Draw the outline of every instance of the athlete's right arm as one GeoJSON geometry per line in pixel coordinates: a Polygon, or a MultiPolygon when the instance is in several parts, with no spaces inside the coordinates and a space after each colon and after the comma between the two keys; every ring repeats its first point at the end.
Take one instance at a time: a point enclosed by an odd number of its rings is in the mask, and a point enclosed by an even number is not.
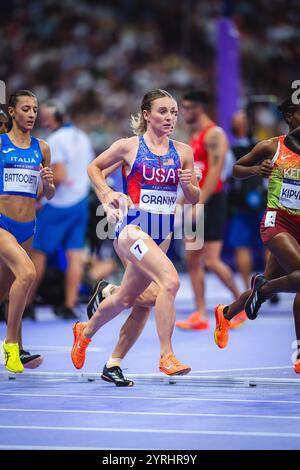
{"type": "Polygon", "coordinates": [[[110,204],[114,207],[119,207],[120,197],[127,198],[124,194],[116,192],[108,186],[105,178],[109,172],[109,168],[119,166],[122,162],[126,162],[126,158],[132,145],[131,139],[120,139],[114,143],[106,150],[90,163],[87,169],[88,174],[92,183],[95,187],[96,193],[100,200],[104,204],[110,204]]]}
{"type": "Polygon", "coordinates": [[[245,179],[250,177],[260,175],[258,176],[269,177],[272,172],[272,158],[276,151],[278,139],[274,138],[260,142],[247,154],[238,160],[235,164],[233,168],[233,177],[240,179],[245,179]]]}

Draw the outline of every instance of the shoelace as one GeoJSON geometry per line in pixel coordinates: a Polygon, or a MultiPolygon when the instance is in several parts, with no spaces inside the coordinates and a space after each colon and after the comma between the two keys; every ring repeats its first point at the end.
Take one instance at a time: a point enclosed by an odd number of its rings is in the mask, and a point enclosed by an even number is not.
{"type": "Polygon", "coordinates": [[[5,365],[7,365],[8,361],[11,356],[11,354],[5,350],[4,349],[5,359],[5,365]]]}
{"type": "Polygon", "coordinates": [[[179,366],[181,366],[182,365],[180,361],[174,356],[172,356],[168,358],[168,361],[170,365],[179,366]]]}

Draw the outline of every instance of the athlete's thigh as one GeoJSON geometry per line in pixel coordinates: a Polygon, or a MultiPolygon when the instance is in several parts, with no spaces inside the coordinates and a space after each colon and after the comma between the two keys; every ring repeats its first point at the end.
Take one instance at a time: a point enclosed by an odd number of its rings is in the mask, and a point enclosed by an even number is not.
{"type": "Polygon", "coordinates": [[[15,237],[5,230],[0,229],[0,261],[12,271],[15,275],[22,274],[24,267],[32,264],[31,260],[23,247],[16,241],[15,237]]]}
{"type": "Polygon", "coordinates": [[[122,230],[123,238],[119,237],[118,244],[121,254],[136,267],[146,276],[160,285],[164,281],[166,277],[177,276],[177,272],[174,266],[168,257],[148,235],[140,230],[135,230],[135,226],[129,225],[122,230]]]}
{"type": "Polygon", "coordinates": [[[118,290],[117,293],[122,296],[124,295],[129,297],[132,299],[136,299],[140,294],[144,292],[151,283],[151,279],[140,270],[139,267],[127,260],[125,271],[123,276],[122,281],[118,290]]]}
{"type": "Polygon", "coordinates": [[[281,267],[288,273],[300,269],[300,247],[297,241],[293,236],[286,232],[281,232],[274,236],[268,244],[267,246],[278,262],[281,267]]]}
{"type": "MultiPolygon", "coordinates": [[[[10,289],[11,286],[15,279],[15,276],[9,267],[2,261],[0,261],[0,301],[3,299],[10,289]]],[[[21,245],[27,253],[30,249],[32,241],[32,238],[31,238],[25,242],[21,245]]]]}
{"type": "Polygon", "coordinates": [[[9,291],[12,284],[15,278],[15,277],[12,272],[6,265],[1,262],[0,265],[0,302],[4,299],[6,295],[9,291]]]}
{"type": "MultiPolygon", "coordinates": [[[[155,281],[151,281],[149,285],[145,289],[139,296],[136,300],[135,304],[140,305],[145,305],[150,306],[154,305],[157,295],[159,291],[159,286],[155,281]]],[[[159,245],[160,249],[165,253],[167,252],[171,242],[171,236],[169,236],[159,245]]],[[[126,259],[119,251],[117,243],[114,243],[114,247],[116,252],[120,259],[125,269],[129,262],[126,259]]]]}
{"type": "Polygon", "coordinates": [[[31,237],[31,238],[27,240],[21,244],[22,248],[27,252],[25,253],[29,253],[31,249],[33,240],[33,237],[31,237]]]}

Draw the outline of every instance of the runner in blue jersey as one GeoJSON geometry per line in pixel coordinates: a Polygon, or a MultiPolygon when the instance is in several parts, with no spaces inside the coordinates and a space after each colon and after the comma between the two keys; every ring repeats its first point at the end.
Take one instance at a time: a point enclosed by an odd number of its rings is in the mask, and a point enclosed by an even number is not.
{"type": "Polygon", "coordinates": [[[9,294],[8,312],[6,337],[1,346],[0,350],[2,359],[7,369],[12,372],[23,372],[25,366],[33,368],[38,366],[41,362],[40,356],[30,358],[20,355],[21,329],[22,316],[26,305],[27,297],[35,278],[35,269],[28,255],[34,233],[35,225],[36,199],[40,180],[42,181],[43,193],[47,199],[51,199],[56,191],[53,182],[53,174],[50,168],[50,152],[48,144],[31,136],[31,132],[33,128],[37,117],[38,105],[35,95],[28,90],[19,90],[9,97],[8,111],[12,122],[12,128],[8,133],[0,135],[0,300],[9,294]]]}
{"type": "Polygon", "coordinates": [[[137,136],[117,141],[90,164],[88,171],[98,196],[105,207],[109,219],[112,215],[120,220],[116,230],[115,249],[125,265],[125,272],[121,285],[113,295],[104,299],[88,323],[79,322],[73,326],[74,338],[72,357],[75,367],[79,369],[83,367],[86,349],[92,337],[100,328],[123,310],[133,305],[137,299],[153,281],[158,286],[155,307],[156,322],[160,345],[160,370],[169,375],[187,374],[191,368],[181,363],[174,355],[171,340],[175,319],[174,300],[179,287],[179,277],[172,263],[165,254],[169,246],[174,224],[174,216],[178,183],[180,183],[187,201],[193,204],[199,201],[199,189],[193,169],[193,152],[189,146],[180,142],[170,140],[169,137],[176,123],[178,111],[177,103],[169,93],[163,90],[154,90],[145,95],[142,102],[140,115],[133,119],[133,129],[137,136]],[[122,165],[125,186],[124,193],[118,193],[109,188],[105,180],[105,170],[115,165],[122,165]],[[124,219],[122,212],[125,204],[128,212],[124,219]]]}

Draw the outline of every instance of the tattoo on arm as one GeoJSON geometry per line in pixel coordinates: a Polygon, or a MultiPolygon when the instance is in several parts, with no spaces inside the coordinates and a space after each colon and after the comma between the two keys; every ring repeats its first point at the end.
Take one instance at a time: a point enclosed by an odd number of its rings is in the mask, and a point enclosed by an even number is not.
{"type": "Polygon", "coordinates": [[[217,138],[215,137],[211,139],[211,140],[207,145],[207,149],[209,153],[210,153],[212,158],[211,157],[212,166],[216,166],[219,162],[221,155],[222,150],[220,142],[221,141],[217,138]]]}

